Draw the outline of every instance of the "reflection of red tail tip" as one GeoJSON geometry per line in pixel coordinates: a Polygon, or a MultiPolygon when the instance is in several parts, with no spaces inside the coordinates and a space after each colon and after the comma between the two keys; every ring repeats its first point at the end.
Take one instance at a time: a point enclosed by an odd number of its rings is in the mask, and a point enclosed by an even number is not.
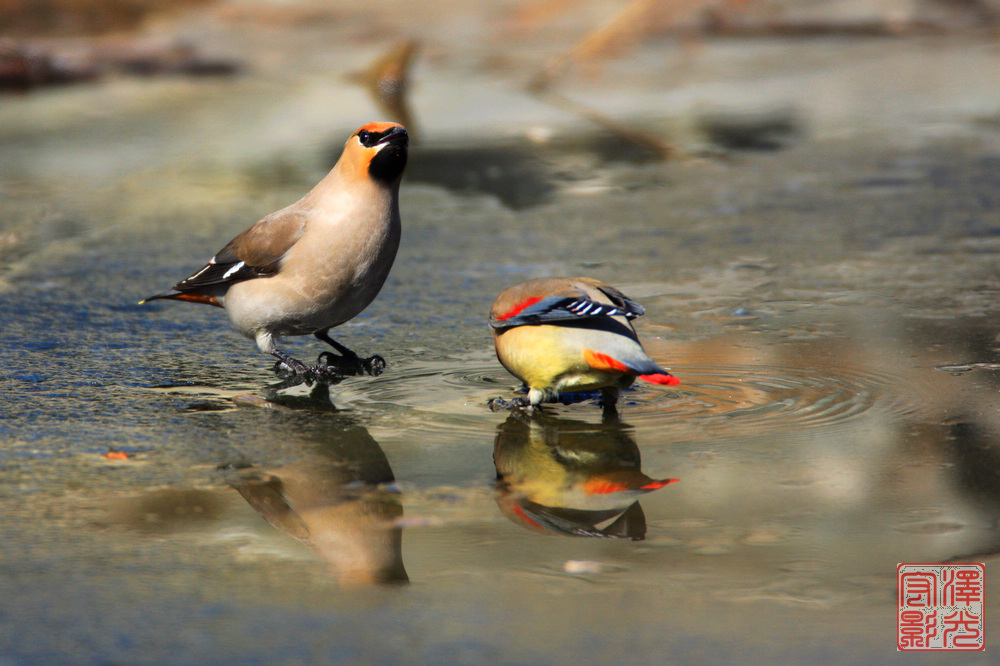
{"type": "Polygon", "coordinates": [[[650,383],[667,385],[668,386],[676,386],[680,384],[680,382],[678,378],[672,375],[663,373],[639,375],[639,379],[650,383]]]}
{"type": "Polygon", "coordinates": [[[663,479],[665,480],[654,481],[648,484],[641,487],[641,490],[645,490],[650,491],[658,489],[670,484],[678,481],[678,479],[663,479]]]}

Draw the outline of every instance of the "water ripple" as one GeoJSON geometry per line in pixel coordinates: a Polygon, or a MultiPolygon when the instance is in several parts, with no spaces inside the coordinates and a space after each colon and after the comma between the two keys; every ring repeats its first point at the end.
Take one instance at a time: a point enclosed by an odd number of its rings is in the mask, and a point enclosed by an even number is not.
{"type": "MultiPolygon", "coordinates": [[[[679,387],[669,388],[639,383],[622,395],[622,413],[629,423],[696,422],[700,427],[745,428],[822,426],[842,423],[874,411],[894,419],[918,413],[928,401],[927,388],[907,379],[871,369],[836,368],[836,374],[804,368],[773,366],[674,366],[674,373],[683,380],[679,387]]],[[[486,401],[495,396],[515,396],[519,384],[493,360],[470,359],[410,363],[376,379],[354,384],[351,388],[361,402],[387,403],[421,410],[470,416],[485,410],[486,401]]],[[[597,411],[595,400],[569,406],[555,406],[555,410],[585,414],[597,411]]]]}
{"type": "Polygon", "coordinates": [[[366,401],[385,403],[418,408],[429,408],[435,411],[468,411],[457,406],[485,405],[488,399],[497,395],[507,394],[517,383],[504,369],[494,362],[462,361],[416,361],[390,370],[380,377],[354,383],[350,386],[366,401]]]}
{"type": "Polygon", "coordinates": [[[641,386],[625,398],[633,404],[629,409],[630,420],[635,421],[659,417],[698,419],[700,425],[749,428],[830,425],[844,422],[875,410],[887,416],[900,417],[918,413],[925,402],[922,388],[896,376],[865,369],[837,368],[837,374],[822,374],[807,368],[768,366],[675,367],[673,372],[683,379],[681,386],[674,390],[659,390],[641,386]]]}

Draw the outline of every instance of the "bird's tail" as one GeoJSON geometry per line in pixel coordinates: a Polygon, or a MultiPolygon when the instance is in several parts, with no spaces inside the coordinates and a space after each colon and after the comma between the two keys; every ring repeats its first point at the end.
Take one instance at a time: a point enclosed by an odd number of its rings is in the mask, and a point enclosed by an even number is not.
{"type": "Polygon", "coordinates": [[[676,386],[680,384],[680,380],[677,377],[662,369],[657,372],[638,375],[638,378],[649,383],[660,384],[670,386],[676,386]]]}
{"type": "Polygon", "coordinates": [[[153,300],[164,299],[176,300],[211,305],[218,307],[222,307],[222,305],[215,296],[193,291],[180,291],[172,289],[143,299],[137,303],[141,305],[153,300]]]}
{"type": "Polygon", "coordinates": [[[584,357],[588,365],[594,369],[633,374],[640,379],[646,382],[671,386],[676,386],[680,383],[679,379],[657,364],[643,354],[643,358],[634,358],[627,360],[620,360],[603,353],[585,349],[584,357]]]}

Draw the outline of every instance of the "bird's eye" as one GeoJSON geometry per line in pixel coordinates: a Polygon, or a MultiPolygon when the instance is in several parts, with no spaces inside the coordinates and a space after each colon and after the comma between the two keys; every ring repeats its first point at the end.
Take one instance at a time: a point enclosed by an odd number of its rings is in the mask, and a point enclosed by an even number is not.
{"type": "Polygon", "coordinates": [[[357,135],[362,145],[368,145],[370,138],[370,133],[366,130],[360,130],[357,135]]]}

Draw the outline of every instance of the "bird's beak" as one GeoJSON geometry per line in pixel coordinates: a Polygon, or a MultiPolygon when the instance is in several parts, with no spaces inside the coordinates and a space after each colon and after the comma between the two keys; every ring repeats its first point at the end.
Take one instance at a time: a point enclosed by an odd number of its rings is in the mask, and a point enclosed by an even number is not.
{"type": "Polygon", "coordinates": [[[390,144],[406,146],[408,145],[408,134],[405,128],[401,127],[395,127],[394,129],[379,140],[376,145],[378,146],[384,144],[390,143],[390,144]]]}

